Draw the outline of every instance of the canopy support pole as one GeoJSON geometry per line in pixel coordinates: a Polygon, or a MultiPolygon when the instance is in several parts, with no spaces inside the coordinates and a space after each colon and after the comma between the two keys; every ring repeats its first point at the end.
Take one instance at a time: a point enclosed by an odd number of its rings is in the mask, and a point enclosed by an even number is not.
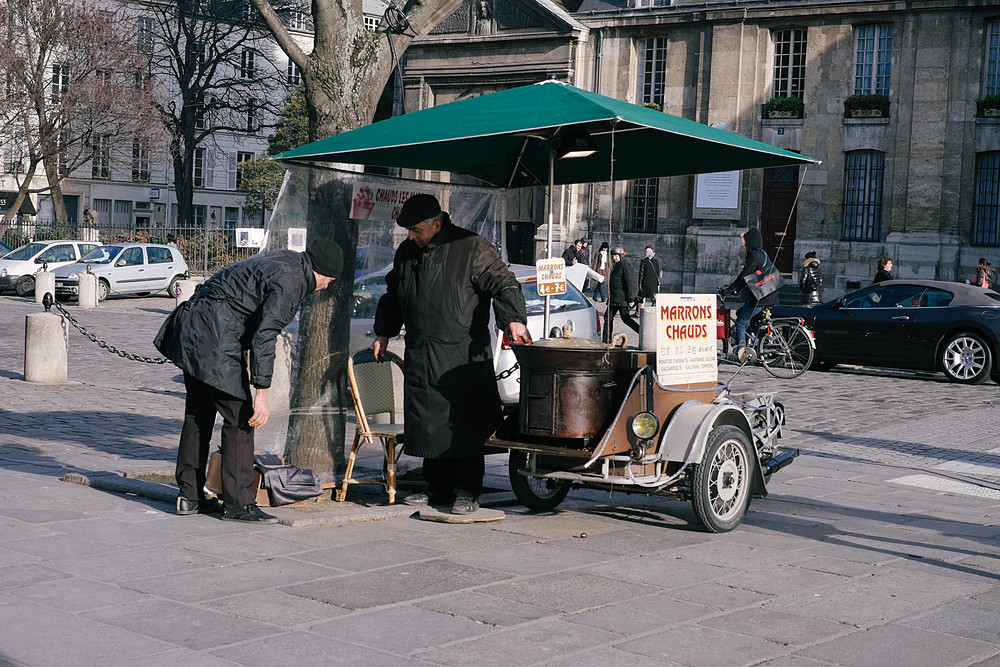
{"type": "MultiPolygon", "coordinates": [[[[554,169],[554,164],[555,158],[551,139],[548,144],[549,169],[548,180],[547,219],[546,252],[546,258],[552,259],[553,223],[554,169]]],[[[550,312],[550,295],[545,295],[544,300],[543,331],[543,338],[547,338],[549,334],[550,312]]]]}

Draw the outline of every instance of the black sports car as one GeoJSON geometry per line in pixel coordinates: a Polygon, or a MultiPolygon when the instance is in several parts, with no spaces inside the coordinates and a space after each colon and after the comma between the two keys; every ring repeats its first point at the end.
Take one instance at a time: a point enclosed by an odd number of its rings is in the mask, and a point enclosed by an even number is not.
{"type": "Polygon", "coordinates": [[[952,382],[979,383],[990,377],[1000,384],[1000,293],[966,284],[928,280],[892,280],[869,286],[828,302],[812,307],[779,305],[771,308],[773,316],[799,316],[814,330],[816,345],[813,368],[822,369],[841,364],[940,371],[952,382]]]}

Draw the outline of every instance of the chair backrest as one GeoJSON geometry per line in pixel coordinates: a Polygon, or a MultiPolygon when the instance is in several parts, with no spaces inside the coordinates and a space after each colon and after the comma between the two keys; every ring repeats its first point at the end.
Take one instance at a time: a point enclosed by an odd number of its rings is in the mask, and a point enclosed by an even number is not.
{"type": "Polygon", "coordinates": [[[382,362],[376,361],[372,349],[364,349],[356,352],[349,358],[348,369],[349,380],[359,423],[364,429],[368,430],[367,422],[369,417],[380,414],[388,414],[390,423],[396,424],[397,403],[395,394],[394,366],[398,377],[402,378],[402,359],[391,352],[385,352],[386,360],[382,362]]]}

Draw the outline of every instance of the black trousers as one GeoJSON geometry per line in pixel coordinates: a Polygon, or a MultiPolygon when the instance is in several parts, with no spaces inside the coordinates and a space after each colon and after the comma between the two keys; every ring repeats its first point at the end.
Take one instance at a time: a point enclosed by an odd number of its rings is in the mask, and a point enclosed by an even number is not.
{"type": "Polygon", "coordinates": [[[629,312],[629,305],[612,304],[608,306],[605,315],[603,337],[605,343],[610,343],[613,336],[613,331],[614,325],[613,321],[616,313],[620,314],[622,320],[625,325],[631,328],[634,332],[639,333],[639,328],[638,324],[631,316],[629,312]]]}
{"type": "Polygon", "coordinates": [[[428,485],[428,491],[430,495],[439,498],[450,498],[457,490],[464,490],[468,492],[474,497],[479,497],[482,492],[482,487],[485,470],[485,462],[483,454],[478,456],[459,458],[423,458],[423,472],[424,478],[428,485]]]}
{"type": "Polygon", "coordinates": [[[207,464],[211,439],[217,414],[223,417],[221,456],[222,460],[221,473],[223,502],[226,507],[240,507],[253,503],[255,499],[253,459],[254,445],[254,429],[247,423],[254,412],[252,402],[226,394],[185,373],[184,377],[186,392],[184,420],[180,438],[175,475],[182,496],[190,500],[203,499],[207,464]]]}

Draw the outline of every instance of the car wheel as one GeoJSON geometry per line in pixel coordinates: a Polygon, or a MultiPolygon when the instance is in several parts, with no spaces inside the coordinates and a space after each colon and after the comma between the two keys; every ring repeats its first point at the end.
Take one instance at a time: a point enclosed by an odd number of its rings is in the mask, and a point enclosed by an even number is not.
{"type": "Polygon", "coordinates": [[[169,296],[174,297],[178,296],[180,292],[179,283],[185,277],[181,275],[177,275],[172,278],[170,282],[166,291],[169,296]]]}
{"type": "Polygon", "coordinates": [[[99,302],[103,302],[108,296],[110,292],[110,287],[108,283],[105,279],[102,278],[98,280],[97,289],[97,296],[99,302]]]}
{"type": "Polygon", "coordinates": [[[692,505],[698,519],[709,532],[718,533],[731,531],[741,523],[749,506],[751,490],[751,479],[754,468],[749,439],[741,429],[731,425],[717,426],[709,433],[702,462],[694,466],[692,477],[692,505]]]}
{"type": "Polygon", "coordinates": [[[18,296],[25,297],[30,296],[34,293],[35,287],[35,281],[33,276],[27,275],[22,277],[15,283],[15,291],[18,296]]]}
{"type": "Polygon", "coordinates": [[[566,496],[570,489],[570,483],[566,480],[543,479],[526,476],[521,472],[527,469],[529,455],[521,451],[511,451],[509,455],[509,477],[512,489],[520,502],[529,509],[540,511],[546,511],[555,508],[566,496]]]}
{"type": "Polygon", "coordinates": [[[955,382],[970,384],[977,384],[982,382],[991,375],[993,363],[991,350],[983,338],[976,334],[968,332],[953,335],[945,343],[942,348],[940,359],[941,368],[948,379],[955,382]]]}
{"type": "Polygon", "coordinates": [[[810,366],[809,370],[824,372],[829,371],[837,365],[832,362],[821,362],[813,361],[810,366]]]}

